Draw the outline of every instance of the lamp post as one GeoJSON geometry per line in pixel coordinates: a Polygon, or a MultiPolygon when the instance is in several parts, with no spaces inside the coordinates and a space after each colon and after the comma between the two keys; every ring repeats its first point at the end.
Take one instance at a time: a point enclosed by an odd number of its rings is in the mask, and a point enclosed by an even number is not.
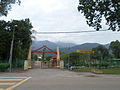
{"type": "Polygon", "coordinates": [[[12,39],[11,43],[10,52],[9,63],[10,65],[9,70],[11,73],[12,69],[12,59],[13,49],[14,39],[14,35],[15,27],[17,27],[17,25],[15,25],[13,29],[12,39]]]}

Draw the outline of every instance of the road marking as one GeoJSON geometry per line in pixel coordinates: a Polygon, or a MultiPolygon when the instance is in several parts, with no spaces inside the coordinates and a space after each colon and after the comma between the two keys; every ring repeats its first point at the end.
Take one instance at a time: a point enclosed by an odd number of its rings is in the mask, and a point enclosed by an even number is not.
{"type": "Polygon", "coordinates": [[[8,86],[8,88],[4,89],[6,88],[0,88],[0,90],[11,90],[16,87],[20,85],[31,78],[33,77],[0,77],[0,86],[4,85],[8,86]],[[10,80],[12,82],[9,82],[10,80]],[[6,82],[4,82],[5,80],[6,82]],[[15,81],[17,82],[14,82],[15,81]],[[9,85],[10,85],[11,86],[9,86],[9,85]],[[8,81],[8,82],[7,82],[7,81],[8,81]]]}
{"type": "Polygon", "coordinates": [[[32,78],[33,77],[27,77],[27,78],[21,81],[10,87],[4,90],[11,90],[16,87],[20,85],[26,81],[32,78]]]}
{"type": "Polygon", "coordinates": [[[24,79],[22,79],[0,79],[0,81],[20,81],[24,79]]]}
{"type": "Polygon", "coordinates": [[[16,83],[14,83],[0,83],[0,85],[12,85],[16,83]]]}
{"type": "Polygon", "coordinates": [[[0,77],[1,78],[29,78],[27,77],[0,77]]]}

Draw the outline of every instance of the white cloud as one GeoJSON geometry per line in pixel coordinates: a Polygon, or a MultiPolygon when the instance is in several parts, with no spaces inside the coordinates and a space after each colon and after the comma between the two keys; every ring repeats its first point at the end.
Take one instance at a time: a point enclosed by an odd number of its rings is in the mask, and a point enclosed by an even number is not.
{"type": "MultiPolygon", "coordinates": [[[[34,27],[33,29],[39,32],[56,31],[79,31],[88,30],[92,30],[94,29],[90,27],[86,24],[86,20],[85,17],[81,13],[77,11],[77,6],[79,2],[79,0],[23,0],[20,2],[22,2],[20,6],[16,5],[13,5],[13,7],[11,11],[9,12],[8,17],[1,17],[1,19],[8,20],[15,19],[19,19],[30,18],[31,21],[34,27]]],[[[99,32],[95,33],[90,33],[72,34],[58,34],[53,35],[53,34],[44,35],[38,34],[40,35],[36,35],[37,40],[42,40],[59,41],[72,42],[79,43],[90,42],[107,43],[113,40],[119,39],[120,37],[119,33],[109,32],[99,32]]],[[[106,27],[104,24],[103,29],[106,29],[106,27]]],[[[105,20],[104,21],[105,23],[105,20]]]]}

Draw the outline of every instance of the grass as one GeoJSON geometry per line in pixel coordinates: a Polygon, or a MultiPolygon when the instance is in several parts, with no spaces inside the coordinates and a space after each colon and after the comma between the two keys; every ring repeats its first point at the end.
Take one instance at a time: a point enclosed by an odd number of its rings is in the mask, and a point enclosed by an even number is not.
{"type": "MultiPolygon", "coordinates": [[[[14,68],[13,67],[12,72],[23,72],[24,71],[23,68],[14,68]]],[[[10,71],[8,70],[7,70],[3,72],[0,71],[0,74],[8,73],[10,71]]]]}
{"type": "Polygon", "coordinates": [[[90,68],[81,68],[79,69],[74,69],[71,71],[80,72],[90,72],[98,74],[120,74],[120,68],[114,68],[102,69],[95,71],[97,72],[92,72],[94,71],[90,68]]]}
{"type": "Polygon", "coordinates": [[[107,69],[102,69],[104,75],[105,74],[120,74],[120,68],[111,68],[107,69]]]}
{"type": "Polygon", "coordinates": [[[4,74],[6,72],[0,72],[0,74],[4,74]]]}
{"type": "Polygon", "coordinates": [[[73,69],[73,71],[78,72],[91,72],[91,69],[89,68],[81,68],[79,69],[73,69]]]}
{"type": "Polygon", "coordinates": [[[13,67],[12,72],[19,72],[24,71],[23,68],[14,68],[13,67]]]}

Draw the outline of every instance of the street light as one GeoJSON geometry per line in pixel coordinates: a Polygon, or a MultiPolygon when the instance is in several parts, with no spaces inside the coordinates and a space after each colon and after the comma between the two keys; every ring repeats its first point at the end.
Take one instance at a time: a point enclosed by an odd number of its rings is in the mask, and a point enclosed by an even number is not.
{"type": "Polygon", "coordinates": [[[14,35],[15,27],[17,27],[17,25],[14,25],[12,38],[10,51],[9,63],[10,65],[9,70],[11,73],[12,69],[12,60],[13,48],[14,39],[14,35]]]}

